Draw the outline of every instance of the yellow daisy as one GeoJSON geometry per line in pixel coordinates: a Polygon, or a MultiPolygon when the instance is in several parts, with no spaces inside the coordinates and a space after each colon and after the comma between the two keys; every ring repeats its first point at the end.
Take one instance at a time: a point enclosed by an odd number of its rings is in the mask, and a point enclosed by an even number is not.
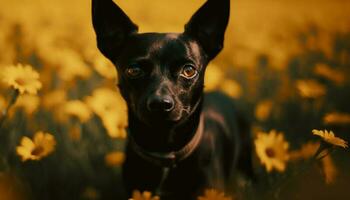
{"type": "Polygon", "coordinates": [[[16,149],[17,154],[21,157],[22,161],[33,160],[41,160],[42,158],[47,156],[54,151],[56,143],[56,141],[53,135],[40,131],[36,133],[35,134],[33,140],[27,137],[22,137],[21,143],[16,149]]]}
{"type": "Polygon", "coordinates": [[[205,87],[205,91],[211,91],[216,90],[219,88],[220,84],[224,78],[224,72],[217,65],[213,64],[209,64],[209,65],[206,70],[204,83],[205,87]]]}
{"type": "Polygon", "coordinates": [[[124,100],[119,93],[113,90],[106,88],[101,88],[95,90],[92,95],[86,98],[86,103],[96,115],[100,117],[105,128],[110,136],[114,138],[126,138],[126,133],[125,129],[127,128],[128,124],[127,108],[126,104],[124,100]]]}
{"type": "Polygon", "coordinates": [[[37,94],[37,92],[42,86],[41,82],[39,80],[39,73],[34,70],[31,66],[18,64],[19,65],[5,67],[2,72],[2,75],[0,75],[1,80],[7,85],[19,91],[20,94],[28,93],[29,94],[37,94]]]}
{"type": "Polygon", "coordinates": [[[307,98],[318,98],[323,96],[326,94],[326,90],[325,86],[321,84],[314,80],[298,80],[296,83],[297,88],[301,96],[307,98]]]}
{"type": "Polygon", "coordinates": [[[118,151],[114,151],[112,152],[111,152],[105,155],[105,161],[106,165],[111,167],[118,166],[119,166],[124,162],[125,158],[125,154],[122,152],[118,151]]]}
{"type": "Polygon", "coordinates": [[[139,191],[135,190],[132,195],[132,198],[128,200],[159,200],[161,199],[157,196],[152,197],[152,193],[147,191],[145,191],[142,193],[139,191]]]}
{"type": "Polygon", "coordinates": [[[305,144],[298,150],[297,150],[290,152],[290,160],[294,160],[292,161],[303,159],[307,159],[312,157],[317,151],[320,146],[320,143],[318,142],[309,142],[305,144]]]}
{"type": "MultiPolygon", "coordinates": [[[[20,96],[19,96],[15,104],[15,108],[22,108],[25,112],[26,114],[31,115],[39,108],[40,103],[40,99],[38,96],[34,95],[25,94],[20,96]]],[[[11,110],[14,111],[16,110],[11,110]]]]}
{"type": "Polygon", "coordinates": [[[128,123],[126,114],[122,112],[108,112],[110,113],[106,113],[102,116],[101,117],[102,122],[108,134],[111,138],[126,138],[127,134],[126,130],[128,123]]]}
{"type": "Polygon", "coordinates": [[[332,112],[326,114],[323,119],[324,124],[336,124],[340,125],[345,124],[350,124],[350,114],[346,113],[332,112]]]}
{"type": "Polygon", "coordinates": [[[262,100],[264,101],[259,102],[255,109],[255,117],[260,121],[265,121],[270,115],[272,110],[273,102],[274,101],[268,100],[262,100]]]}
{"type": "Polygon", "coordinates": [[[89,107],[83,102],[79,100],[73,100],[65,103],[60,107],[61,109],[59,116],[59,119],[63,121],[66,121],[66,116],[71,116],[75,117],[80,120],[79,121],[83,123],[88,121],[91,118],[92,114],[92,113],[89,107]]]}
{"type": "Polygon", "coordinates": [[[236,99],[242,96],[242,90],[240,85],[236,81],[228,79],[225,79],[225,80],[221,82],[220,87],[219,89],[227,95],[235,99],[236,99]]]}
{"type": "Polygon", "coordinates": [[[76,78],[81,78],[85,79],[90,77],[92,73],[91,74],[91,70],[88,66],[84,61],[81,55],[74,50],[70,48],[63,48],[59,51],[55,52],[57,58],[60,58],[56,60],[57,62],[52,64],[58,67],[57,72],[57,73],[62,80],[67,81],[71,81],[75,79],[76,78]]]}
{"type": "Polygon", "coordinates": [[[344,72],[334,69],[327,65],[322,63],[323,64],[317,64],[314,69],[314,73],[325,78],[334,82],[340,85],[344,83],[346,79],[345,74],[344,72]]]}
{"type": "Polygon", "coordinates": [[[48,93],[43,96],[42,103],[43,107],[49,110],[52,109],[56,108],[56,106],[58,106],[66,102],[67,98],[67,94],[65,90],[61,89],[62,90],[58,90],[52,91],[48,93]]]}
{"type": "Polygon", "coordinates": [[[125,114],[127,113],[127,107],[125,102],[121,95],[116,90],[112,90],[108,88],[100,88],[95,90],[94,90],[92,95],[86,98],[86,102],[89,107],[99,116],[103,116],[107,113],[116,112],[116,113],[125,114]]]}
{"type": "Polygon", "coordinates": [[[230,197],[226,197],[225,194],[214,189],[208,189],[204,191],[204,196],[202,196],[198,197],[198,200],[232,200],[232,198],[230,197]]]}
{"type": "Polygon", "coordinates": [[[257,154],[261,162],[261,163],[265,165],[268,172],[271,172],[274,168],[278,171],[283,172],[284,171],[286,167],[286,163],[289,159],[289,157],[288,150],[289,146],[288,142],[285,141],[284,136],[282,133],[278,133],[274,130],[272,130],[268,133],[260,132],[257,134],[257,138],[255,140],[255,146],[257,154]]]}
{"type": "Polygon", "coordinates": [[[340,138],[335,136],[335,134],[331,131],[323,130],[325,131],[319,130],[314,129],[312,132],[314,135],[318,135],[319,136],[326,142],[335,146],[341,146],[339,147],[347,148],[348,146],[347,141],[344,140],[340,138]]]}
{"type": "Polygon", "coordinates": [[[117,75],[117,72],[115,67],[109,60],[104,57],[99,55],[100,56],[96,56],[96,57],[93,61],[93,66],[96,71],[102,76],[109,79],[116,79],[117,75]]]}

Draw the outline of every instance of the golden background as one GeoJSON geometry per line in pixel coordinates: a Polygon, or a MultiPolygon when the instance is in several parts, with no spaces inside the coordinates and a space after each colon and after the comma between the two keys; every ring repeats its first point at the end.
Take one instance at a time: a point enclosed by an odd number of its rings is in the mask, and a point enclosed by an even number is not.
{"type": "MultiPolygon", "coordinates": [[[[0,134],[0,168],[0,200],[25,199],[122,199],[122,187],[120,183],[120,165],[124,156],[122,152],[127,121],[124,102],[120,98],[115,86],[116,74],[114,67],[98,52],[91,21],[91,2],[87,0],[0,0],[0,70],[19,63],[31,65],[40,75],[40,80],[43,86],[37,95],[21,95],[11,109],[0,134]],[[39,161],[21,161],[15,150],[23,136],[33,137],[34,133],[41,130],[49,132],[55,136],[57,144],[53,154],[39,161]],[[110,95],[116,104],[106,117],[97,111],[89,99],[100,88],[105,89],[101,93],[110,95]],[[83,108],[79,109],[75,106],[76,100],[83,108]]],[[[298,151],[306,144],[317,139],[311,133],[312,129],[329,129],[346,140],[350,139],[349,115],[350,111],[350,86],[348,77],[350,73],[350,0],[232,0],[230,22],[226,33],[225,48],[209,66],[206,76],[206,91],[220,90],[238,101],[252,121],[254,135],[261,131],[266,132],[275,129],[284,133],[292,151],[298,151]]],[[[330,159],[301,172],[297,170],[298,166],[304,166],[304,162],[292,162],[285,173],[267,173],[256,157],[255,164],[261,182],[254,188],[239,192],[234,196],[238,199],[274,199],[349,199],[350,167],[349,150],[340,150],[331,155],[330,159]],[[285,181],[287,175],[293,177],[285,181]],[[278,195],[268,196],[278,191],[278,195]]],[[[203,4],[205,0],[114,0],[140,28],[140,32],[181,32],[193,13],[203,4]]],[[[0,83],[0,110],[4,109],[11,95],[11,89],[0,83]]]]}

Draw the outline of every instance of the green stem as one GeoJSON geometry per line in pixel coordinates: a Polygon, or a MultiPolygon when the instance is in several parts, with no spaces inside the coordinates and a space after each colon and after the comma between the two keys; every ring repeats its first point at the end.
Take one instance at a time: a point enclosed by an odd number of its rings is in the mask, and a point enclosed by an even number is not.
{"type": "Polygon", "coordinates": [[[317,150],[312,158],[312,159],[316,161],[320,161],[321,160],[332,152],[333,152],[334,148],[334,146],[323,141],[321,141],[319,148],[317,150]],[[325,151],[325,150],[329,150],[327,152],[322,155],[321,153],[325,151]]]}
{"type": "Polygon", "coordinates": [[[3,110],[2,117],[0,120],[0,129],[3,125],[3,124],[7,117],[10,109],[16,102],[18,98],[19,94],[19,92],[16,88],[12,94],[11,98],[6,108],[3,110]]]}

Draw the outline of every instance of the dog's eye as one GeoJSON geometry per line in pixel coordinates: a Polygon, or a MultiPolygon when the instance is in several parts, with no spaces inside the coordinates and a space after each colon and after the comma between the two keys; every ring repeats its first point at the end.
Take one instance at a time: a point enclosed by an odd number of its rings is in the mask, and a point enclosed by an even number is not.
{"type": "Polygon", "coordinates": [[[137,67],[130,67],[128,68],[127,68],[125,72],[128,77],[133,78],[137,78],[141,77],[144,73],[144,72],[141,68],[137,67]]]}
{"type": "Polygon", "coordinates": [[[189,64],[186,64],[183,68],[181,72],[181,76],[187,79],[191,79],[195,77],[197,74],[198,73],[196,69],[193,65],[189,64]]]}

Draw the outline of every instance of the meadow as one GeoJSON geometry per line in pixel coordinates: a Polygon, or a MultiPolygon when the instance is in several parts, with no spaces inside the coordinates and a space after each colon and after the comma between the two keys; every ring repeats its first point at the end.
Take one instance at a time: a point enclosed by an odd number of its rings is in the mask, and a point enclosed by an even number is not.
{"type": "MultiPolygon", "coordinates": [[[[219,90],[233,98],[251,121],[254,147],[254,164],[257,180],[253,182],[238,179],[231,192],[225,194],[212,188],[204,188],[200,200],[255,199],[321,199],[350,199],[350,153],[346,143],[350,140],[350,58],[350,1],[344,0],[232,0],[230,24],[227,30],[224,51],[209,65],[206,74],[205,91],[219,90]]],[[[125,196],[120,175],[128,123],[126,104],[116,88],[117,78],[115,67],[98,51],[92,26],[90,0],[0,0],[0,200],[119,200],[131,198],[135,200],[153,200],[158,198],[146,191],[136,191],[132,197],[125,196]]],[[[141,32],[183,32],[183,26],[204,0],[114,0],[139,26],[141,32]]]]}

